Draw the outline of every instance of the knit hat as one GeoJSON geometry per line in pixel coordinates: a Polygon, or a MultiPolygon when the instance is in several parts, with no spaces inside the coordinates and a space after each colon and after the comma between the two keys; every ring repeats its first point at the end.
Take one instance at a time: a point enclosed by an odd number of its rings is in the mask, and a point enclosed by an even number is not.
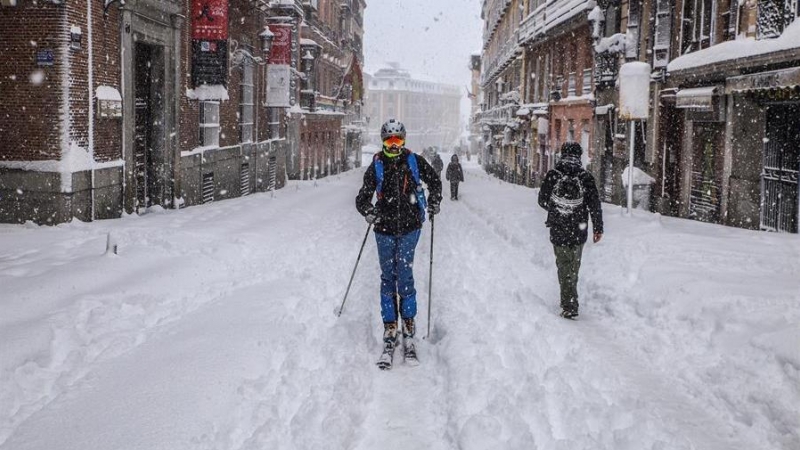
{"type": "Polygon", "coordinates": [[[561,149],[561,153],[562,157],[569,156],[574,156],[580,158],[583,152],[583,150],[580,144],[576,142],[567,142],[562,145],[561,149]]]}

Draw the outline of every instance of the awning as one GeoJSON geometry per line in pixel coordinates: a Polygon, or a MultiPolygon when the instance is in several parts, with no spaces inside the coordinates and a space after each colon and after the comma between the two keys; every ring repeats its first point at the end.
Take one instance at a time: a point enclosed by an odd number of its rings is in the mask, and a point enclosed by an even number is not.
{"type": "Polygon", "coordinates": [[[685,89],[680,89],[676,95],[676,108],[686,108],[710,110],[713,109],[713,99],[717,92],[717,86],[708,86],[710,87],[705,87],[685,89]]]}

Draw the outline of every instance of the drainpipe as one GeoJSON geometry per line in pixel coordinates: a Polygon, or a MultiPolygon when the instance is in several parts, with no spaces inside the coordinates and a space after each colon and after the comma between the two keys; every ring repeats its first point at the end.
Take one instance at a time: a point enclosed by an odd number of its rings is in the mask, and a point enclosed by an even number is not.
{"type": "Polygon", "coordinates": [[[94,222],[95,216],[95,168],[94,145],[94,119],[95,121],[94,109],[93,52],[92,1],[87,1],[87,29],[88,51],[88,88],[89,94],[88,98],[89,102],[88,109],[88,141],[91,170],[91,183],[90,187],[91,205],[90,220],[94,222]]]}

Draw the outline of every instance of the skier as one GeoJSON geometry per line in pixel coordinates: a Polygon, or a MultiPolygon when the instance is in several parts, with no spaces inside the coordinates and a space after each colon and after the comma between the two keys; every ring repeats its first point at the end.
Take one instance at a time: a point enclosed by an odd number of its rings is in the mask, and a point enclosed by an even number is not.
{"type": "Polygon", "coordinates": [[[601,205],[594,177],[582,167],[581,161],[582,147],[576,142],[566,142],[561,149],[561,159],[554,169],[547,172],[539,193],[538,202],[541,207],[548,211],[546,226],[550,228],[550,240],[554,247],[560,291],[561,316],[570,319],[577,317],[579,307],[577,285],[583,247],[587,239],[588,220],[591,215],[593,230],[593,243],[599,242],[603,234],[603,222],[601,205]]]}
{"type": "Polygon", "coordinates": [[[432,162],[432,166],[439,176],[441,179],[441,173],[444,167],[443,162],[438,152],[434,152],[434,154],[432,162]]]}
{"type": "Polygon", "coordinates": [[[365,173],[362,186],[356,198],[356,208],[374,228],[381,270],[381,283],[380,294],[381,314],[384,325],[384,351],[378,363],[379,368],[386,369],[391,368],[394,350],[398,340],[398,312],[403,324],[404,356],[409,363],[416,364],[415,333],[415,317],[417,310],[413,273],[414,252],[419,239],[426,212],[432,215],[439,213],[441,198],[441,181],[438,175],[423,157],[419,157],[405,147],[406,130],[401,122],[391,119],[381,127],[383,150],[376,154],[365,173]],[[429,195],[426,201],[421,181],[428,185],[429,195]],[[377,194],[377,202],[372,204],[373,194],[377,194]]]}
{"type": "Polygon", "coordinates": [[[458,200],[458,187],[459,183],[464,181],[463,169],[459,162],[458,156],[455,154],[452,156],[446,172],[446,178],[450,183],[451,200],[458,200]]]}

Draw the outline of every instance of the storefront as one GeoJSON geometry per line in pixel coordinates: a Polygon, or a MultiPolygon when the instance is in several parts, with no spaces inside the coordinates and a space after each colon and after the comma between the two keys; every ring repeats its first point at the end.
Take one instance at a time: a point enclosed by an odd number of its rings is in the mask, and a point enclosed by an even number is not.
{"type": "Polygon", "coordinates": [[[731,220],[738,222],[747,221],[751,227],[769,231],[797,233],[799,219],[798,172],[800,164],[800,67],[791,68],[727,78],[726,90],[732,97],[737,113],[731,122],[730,130],[733,147],[731,178],[731,220]],[[742,120],[739,111],[749,112],[750,120],[742,120]]]}

